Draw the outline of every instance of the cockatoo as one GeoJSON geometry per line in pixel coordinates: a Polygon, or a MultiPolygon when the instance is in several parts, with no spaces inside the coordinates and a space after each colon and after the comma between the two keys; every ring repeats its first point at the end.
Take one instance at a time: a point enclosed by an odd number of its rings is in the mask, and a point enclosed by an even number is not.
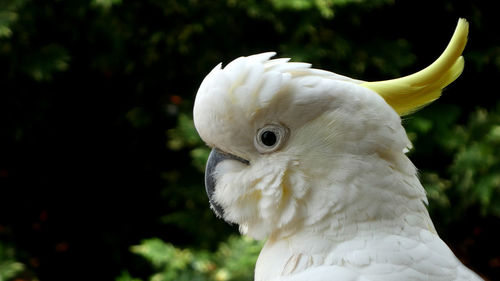
{"type": "Polygon", "coordinates": [[[267,239],[256,264],[255,281],[266,281],[467,280],[482,280],[462,264],[437,234],[426,208],[427,198],[414,166],[405,154],[411,146],[400,118],[439,98],[443,88],[452,82],[462,73],[464,62],[461,54],[467,41],[468,25],[466,20],[460,19],[450,43],[440,57],[424,70],[402,78],[377,82],[364,82],[326,71],[311,68],[310,64],[291,62],[287,59],[271,59],[276,53],[266,53],[237,58],[226,66],[217,65],[204,79],[196,95],[193,113],[195,126],[200,136],[212,150],[207,163],[205,183],[212,209],[227,222],[238,224],[240,232],[257,239],[267,239]]]}

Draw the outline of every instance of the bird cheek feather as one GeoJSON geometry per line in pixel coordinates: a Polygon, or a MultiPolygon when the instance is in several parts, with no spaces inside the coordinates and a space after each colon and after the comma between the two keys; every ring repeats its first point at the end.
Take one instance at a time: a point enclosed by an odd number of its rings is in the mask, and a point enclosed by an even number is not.
{"type": "Polygon", "coordinates": [[[229,161],[220,164],[217,173],[217,185],[214,195],[215,202],[224,208],[224,220],[230,222],[246,226],[241,230],[255,238],[260,239],[265,237],[275,230],[288,228],[294,221],[301,219],[300,210],[303,204],[302,200],[306,196],[308,188],[304,177],[297,168],[297,161],[281,161],[274,157],[266,157],[265,160],[253,162],[252,165],[241,168],[236,167],[229,161]]]}

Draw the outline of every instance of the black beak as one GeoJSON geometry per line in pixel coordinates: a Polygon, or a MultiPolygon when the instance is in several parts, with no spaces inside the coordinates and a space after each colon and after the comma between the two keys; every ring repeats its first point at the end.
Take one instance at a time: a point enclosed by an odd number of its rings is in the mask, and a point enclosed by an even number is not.
{"type": "Polygon", "coordinates": [[[216,182],[215,179],[214,174],[216,167],[221,161],[228,160],[236,160],[248,165],[249,165],[249,161],[233,155],[225,153],[215,148],[211,152],[207,161],[205,175],[205,184],[207,195],[208,195],[211,208],[217,216],[222,218],[224,213],[223,209],[220,205],[215,202],[213,198],[216,186],[216,182]]]}

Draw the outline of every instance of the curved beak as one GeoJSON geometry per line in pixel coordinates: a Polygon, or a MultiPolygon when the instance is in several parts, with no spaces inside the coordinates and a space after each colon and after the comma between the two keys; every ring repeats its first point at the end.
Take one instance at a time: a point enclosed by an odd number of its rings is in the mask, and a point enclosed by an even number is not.
{"type": "Polygon", "coordinates": [[[206,166],[205,175],[205,184],[207,195],[208,195],[211,208],[217,216],[222,218],[224,213],[223,209],[220,205],[215,202],[214,198],[213,198],[216,186],[216,182],[214,174],[215,170],[217,166],[221,161],[228,160],[236,160],[241,162],[249,166],[249,161],[241,158],[237,156],[226,153],[214,148],[211,152],[208,158],[206,166]]]}

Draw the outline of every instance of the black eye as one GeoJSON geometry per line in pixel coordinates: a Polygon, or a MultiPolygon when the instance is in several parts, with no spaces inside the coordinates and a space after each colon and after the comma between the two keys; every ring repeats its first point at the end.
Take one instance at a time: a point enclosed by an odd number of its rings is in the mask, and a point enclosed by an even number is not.
{"type": "Polygon", "coordinates": [[[275,124],[269,124],[258,130],[255,136],[254,143],[257,150],[261,153],[270,153],[275,151],[281,148],[286,141],[288,137],[289,132],[288,128],[275,124]]]}
{"type": "Polygon", "coordinates": [[[272,147],[270,146],[272,146],[276,143],[277,139],[277,137],[275,133],[271,131],[264,131],[261,135],[261,141],[264,145],[272,147]]]}

